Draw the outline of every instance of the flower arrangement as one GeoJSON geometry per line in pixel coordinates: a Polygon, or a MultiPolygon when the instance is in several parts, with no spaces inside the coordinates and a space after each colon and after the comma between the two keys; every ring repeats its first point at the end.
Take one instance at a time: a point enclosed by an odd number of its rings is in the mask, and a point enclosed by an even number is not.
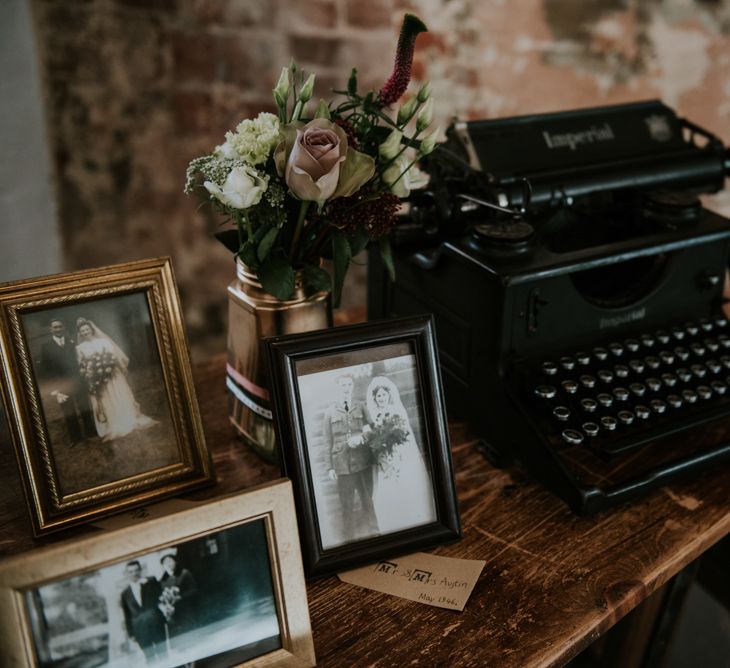
{"type": "Polygon", "coordinates": [[[158,601],[158,607],[162,613],[166,621],[169,622],[173,619],[175,612],[177,603],[182,599],[179,587],[175,586],[170,586],[163,589],[158,601]]]}
{"type": "Polygon", "coordinates": [[[103,388],[113,375],[118,362],[110,351],[101,351],[87,357],[82,357],[79,363],[82,376],[86,379],[90,393],[97,395],[103,388]]]}
{"type": "Polygon", "coordinates": [[[397,109],[393,108],[409,87],[416,36],[427,28],[416,16],[406,14],[401,28],[393,73],[379,92],[358,93],[357,70],[353,68],[345,90],[333,91],[342,98],[337,104],[321,100],[310,114],[315,75],[304,76],[293,61],[282,73],[272,94],[279,114],[261,113],[255,118],[243,120],[212,153],[192,160],[187,171],[186,194],[200,187],[215,209],[225,215],[228,223],[216,236],[256,274],[264,290],[282,300],[289,299],[295,290],[295,273],[300,270],[306,292],[332,290],[335,305],[339,305],[342,283],[352,257],[365,248],[370,240],[377,240],[392,278],[394,269],[387,235],[395,224],[400,202],[412,189],[426,185],[426,178],[417,168],[418,161],[434,149],[437,131],[430,130],[434,108],[427,83],[397,109]],[[319,265],[322,257],[333,258],[333,277],[319,265]]]}

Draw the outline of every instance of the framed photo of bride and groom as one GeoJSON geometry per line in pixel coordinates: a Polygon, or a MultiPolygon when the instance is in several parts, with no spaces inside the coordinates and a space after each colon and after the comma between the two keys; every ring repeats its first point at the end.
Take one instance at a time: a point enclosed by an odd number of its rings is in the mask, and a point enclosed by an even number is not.
{"type": "Polygon", "coordinates": [[[213,482],[212,464],[205,442],[195,396],[177,292],[168,257],[79,272],[31,279],[0,285],[0,339],[3,398],[35,534],[44,534],[213,482]]]}
{"type": "Polygon", "coordinates": [[[305,570],[309,576],[323,575],[394,555],[457,540],[460,536],[460,525],[432,317],[424,316],[336,328],[268,339],[268,349],[278,437],[284,473],[293,480],[305,570]]]}

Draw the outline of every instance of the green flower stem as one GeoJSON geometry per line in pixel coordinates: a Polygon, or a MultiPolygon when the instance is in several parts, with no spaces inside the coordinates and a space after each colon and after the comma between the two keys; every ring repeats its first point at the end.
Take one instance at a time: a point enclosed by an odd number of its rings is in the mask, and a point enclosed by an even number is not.
{"type": "Polygon", "coordinates": [[[289,258],[290,262],[294,262],[298,248],[300,238],[304,227],[304,223],[307,211],[311,202],[309,201],[301,201],[298,218],[290,249],[289,258]]]}
{"type": "Polygon", "coordinates": [[[252,224],[250,220],[246,211],[241,212],[246,225],[246,229],[248,240],[252,240],[254,235],[253,236],[253,231],[252,224]]]}
{"type": "Polygon", "coordinates": [[[292,115],[291,121],[293,122],[299,120],[300,117],[303,110],[303,104],[301,100],[298,100],[295,105],[292,115]]]}
{"type": "Polygon", "coordinates": [[[401,173],[396,180],[389,184],[388,185],[391,190],[403,177],[410,169],[413,166],[418,162],[418,157],[408,164],[404,170],[401,173]]]}
{"type": "Polygon", "coordinates": [[[315,259],[319,256],[321,248],[322,248],[327,240],[327,236],[330,231],[331,224],[325,221],[312,244],[309,255],[315,259]]]}

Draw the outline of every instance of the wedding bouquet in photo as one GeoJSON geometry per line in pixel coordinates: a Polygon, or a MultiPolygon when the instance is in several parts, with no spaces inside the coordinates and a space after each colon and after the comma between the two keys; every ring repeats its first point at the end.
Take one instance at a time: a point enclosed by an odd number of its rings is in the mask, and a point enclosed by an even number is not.
{"type": "Polygon", "coordinates": [[[279,114],[261,113],[255,118],[243,120],[211,154],[194,159],[187,168],[186,194],[198,188],[226,218],[225,227],[216,235],[257,277],[265,291],[284,301],[294,293],[296,272],[300,272],[306,290],[311,293],[332,289],[335,306],[339,304],[343,280],[352,257],[365,248],[370,240],[377,240],[392,278],[393,270],[388,234],[395,224],[400,202],[413,189],[426,186],[426,177],[417,168],[418,161],[434,149],[438,131],[432,129],[433,103],[427,83],[398,107],[397,103],[408,89],[416,37],[427,28],[416,16],[406,14],[401,28],[393,73],[378,92],[359,92],[357,70],[353,68],[345,90],[334,90],[340,101],[311,100],[316,75],[304,76],[294,62],[284,69],[272,94],[279,114]],[[333,259],[333,277],[321,267],[321,258],[333,259]]]}
{"type": "Polygon", "coordinates": [[[82,357],[79,363],[81,372],[87,383],[90,393],[97,394],[111,378],[114,372],[117,362],[113,354],[108,351],[104,351],[95,353],[87,357],[82,357]]]}
{"type": "Polygon", "coordinates": [[[405,421],[400,415],[394,414],[384,416],[381,421],[379,420],[369,431],[366,439],[376,463],[382,467],[387,459],[392,456],[396,447],[405,444],[410,434],[405,421]]]}
{"type": "Polygon", "coordinates": [[[163,589],[158,601],[158,607],[162,613],[166,621],[170,621],[173,617],[175,613],[175,607],[181,599],[179,587],[175,586],[170,586],[163,589]]]}

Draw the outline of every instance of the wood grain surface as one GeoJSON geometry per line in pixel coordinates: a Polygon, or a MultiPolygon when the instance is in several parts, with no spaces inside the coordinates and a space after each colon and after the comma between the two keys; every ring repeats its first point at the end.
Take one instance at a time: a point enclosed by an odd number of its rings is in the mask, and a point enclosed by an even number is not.
{"type": "MultiPolygon", "coordinates": [[[[431,607],[356,587],[330,577],[310,582],[308,592],[317,661],[319,666],[548,666],[564,664],[685,566],[730,531],[730,471],[726,468],[657,491],[632,504],[591,518],[577,518],[556,498],[517,469],[497,470],[476,451],[476,437],[463,423],[451,423],[450,430],[464,538],[459,542],[433,551],[446,556],[486,560],[486,566],[463,613],[431,607]]],[[[228,423],[223,358],[217,358],[196,369],[196,385],[208,443],[212,449],[219,485],[186,496],[191,499],[209,498],[278,477],[278,469],[260,460],[235,438],[228,423]]],[[[0,456],[3,477],[0,492],[0,555],[11,554],[93,530],[85,527],[45,541],[33,541],[11,448],[4,436],[0,456]]]]}

